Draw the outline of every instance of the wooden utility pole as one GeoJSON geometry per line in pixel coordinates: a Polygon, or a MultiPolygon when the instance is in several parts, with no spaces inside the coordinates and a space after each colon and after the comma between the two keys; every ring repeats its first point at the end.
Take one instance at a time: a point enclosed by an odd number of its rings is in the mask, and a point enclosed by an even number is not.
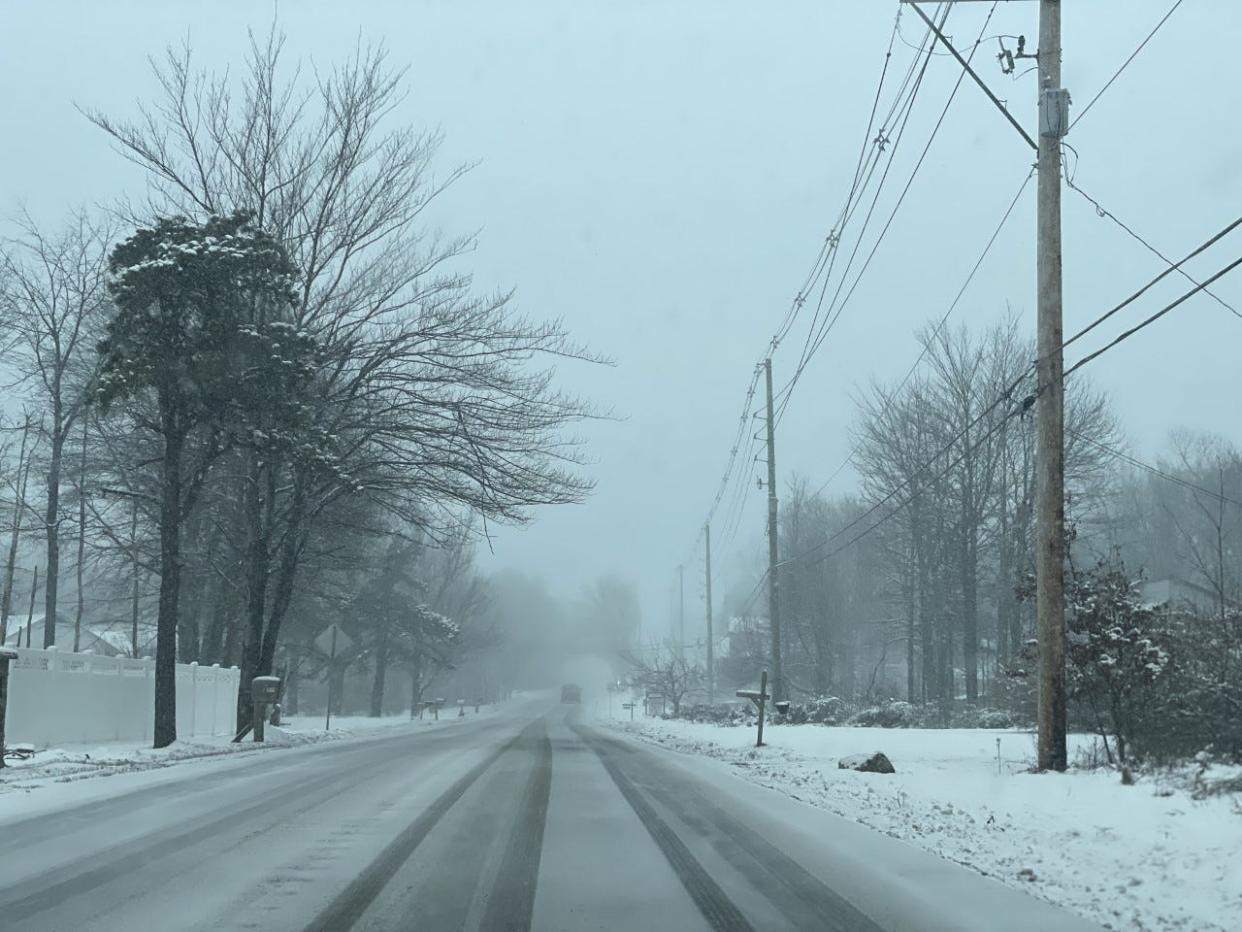
{"type": "Polygon", "coordinates": [[[944,34],[918,6],[922,0],[900,0],[916,12],[1037,154],[1038,189],[1037,200],[1037,373],[1036,592],[1037,627],[1040,661],[1037,758],[1039,769],[1067,769],[1066,730],[1064,569],[1065,565],[1064,462],[1064,373],[1062,339],[1061,141],[1069,129],[1069,95],[1061,86],[1061,0],[1041,0],[1037,58],[1039,131],[1037,144],[955,49],[944,34]]]}
{"type": "Polygon", "coordinates": [[[764,362],[766,390],[766,421],[768,489],[768,533],[769,567],[768,576],[769,616],[771,636],[771,672],[772,695],[774,701],[785,699],[785,687],[782,670],[779,598],[778,499],[777,501],[773,393],[771,361],[769,356],[764,362]]]}
{"type": "Polygon", "coordinates": [[[712,587],[711,538],[710,522],[705,527],[705,542],[706,546],[705,571],[706,632],[707,642],[706,658],[707,672],[707,689],[709,705],[714,704],[714,644],[712,606],[712,587]]]}
{"type": "Polygon", "coordinates": [[[1065,564],[1063,338],[1062,331],[1061,140],[1068,127],[1068,96],[1061,86],[1061,0],[1040,0],[1040,34],[1038,51],[1039,109],[1037,224],[1038,404],[1036,604],[1040,665],[1038,717],[1038,768],[1064,771],[1067,766],[1066,725],[1064,569],[1065,564]]]}

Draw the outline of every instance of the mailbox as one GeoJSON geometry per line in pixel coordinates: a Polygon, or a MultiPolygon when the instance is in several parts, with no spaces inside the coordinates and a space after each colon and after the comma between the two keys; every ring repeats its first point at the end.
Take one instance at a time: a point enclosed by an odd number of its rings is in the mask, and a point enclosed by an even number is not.
{"type": "Polygon", "coordinates": [[[281,682],[280,677],[270,676],[255,677],[252,683],[252,701],[256,704],[272,704],[278,702],[281,682]]]}

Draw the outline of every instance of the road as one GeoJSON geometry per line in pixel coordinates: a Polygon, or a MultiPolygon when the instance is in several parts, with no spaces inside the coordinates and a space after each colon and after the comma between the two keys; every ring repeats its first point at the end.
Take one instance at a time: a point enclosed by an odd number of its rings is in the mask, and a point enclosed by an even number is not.
{"type": "Polygon", "coordinates": [[[722,765],[643,745],[577,719],[577,709],[525,700],[488,719],[463,719],[436,730],[393,729],[379,737],[251,755],[244,759],[173,767],[157,775],[126,775],[60,806],[51,787],[42,811],[0,823],[0,930],[83,930],[522,930],[858,930],[1070,932],[1097,928],[1013,889],[845,820],[731,776],[722,765]]]}

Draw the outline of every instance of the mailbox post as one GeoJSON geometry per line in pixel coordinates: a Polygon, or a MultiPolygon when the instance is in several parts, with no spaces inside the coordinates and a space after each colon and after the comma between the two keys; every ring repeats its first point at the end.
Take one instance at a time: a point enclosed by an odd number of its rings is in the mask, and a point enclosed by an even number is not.
{"type": "Polygon", "coordinates": [[[258,743],[264,742],[265,738],[264,728],[270,705],[274,704],[279,698],[280,678],[273,676],[261,676],[253,678],[251,694],[253,711],[253,727],[254,741],[258,743]]]}
{"type": "Polygon", "coordinates": [[[7,707],[9,672],[10,662],[17,659],[18,655],[16,651],[10,648],[0,647],[0,769],[4,768],[5,726],[7,707]]]}
{"type": "Polygon", "coordinates": [[[758,726],[756,747],[763,747],[763,732],[766,700],[771,697],[766,693],[767,687],[768,673],[765,669],[761,675],[760,689],[758,692],[751,690],[736,690],[736,697],[749,699],[758,707],[758,726]]]}

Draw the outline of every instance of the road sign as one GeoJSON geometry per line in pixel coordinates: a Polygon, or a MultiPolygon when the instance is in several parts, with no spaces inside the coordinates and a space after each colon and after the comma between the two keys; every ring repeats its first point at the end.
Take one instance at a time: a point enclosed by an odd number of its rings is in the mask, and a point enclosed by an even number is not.
{"type": "Polygon", "coordinates": [[[338,624],[333,623],[314,639],[314,644],[319,650],[333,659],[339,654],[347,652],[353,645],[353,641],[338,624]]]}

